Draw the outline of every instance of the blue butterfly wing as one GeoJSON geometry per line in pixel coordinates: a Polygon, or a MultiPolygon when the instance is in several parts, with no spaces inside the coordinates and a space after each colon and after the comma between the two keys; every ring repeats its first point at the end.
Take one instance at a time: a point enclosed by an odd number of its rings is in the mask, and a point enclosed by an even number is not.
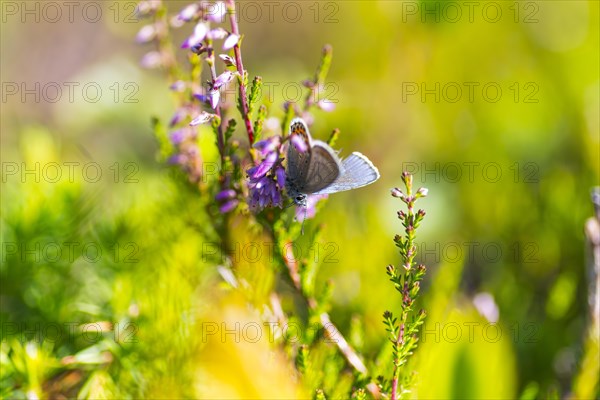
{"type": "Polygon", "coordinates": [[[341,174],[329,185],[319,190],[314,192],[314,194],[328,194],[355,189],[368,185],[378,180],[380,176],[379,171],[367,157],[358,152],[353,152],[351,155],[342,161],[342,165],[341,174]]]}
{"type": "Polygon", "coordinates": [[[342,175],[344,168],[338,156],[330,146],[323,142],[318,140],[314,140],[311,147],[311,154],[309,166],[304,185],[301,189],[302,193],[311,194],[318,192],[325,189],[338,179],[342,175]]]}

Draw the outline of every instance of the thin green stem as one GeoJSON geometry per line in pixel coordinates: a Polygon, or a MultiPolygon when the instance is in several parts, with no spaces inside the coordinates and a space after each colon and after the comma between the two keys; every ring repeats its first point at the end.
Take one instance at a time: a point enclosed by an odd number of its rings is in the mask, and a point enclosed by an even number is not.
{"type": "MultiPolygon", "coordinates": [[[[222,117],[221,107],[218,103],[215,109],[215,113],[219,118],[219,123],[217,129],[217,143],[219,151],[222,170],[225,166],[225,143],[223,130],[223,126],[224,120],[222,117]]],[[[211,39],[206,39],[207,51],[207,62],[209,66],[211,77],[213,86],[217,78],[215,63],[214,51],[211,39]]]]}

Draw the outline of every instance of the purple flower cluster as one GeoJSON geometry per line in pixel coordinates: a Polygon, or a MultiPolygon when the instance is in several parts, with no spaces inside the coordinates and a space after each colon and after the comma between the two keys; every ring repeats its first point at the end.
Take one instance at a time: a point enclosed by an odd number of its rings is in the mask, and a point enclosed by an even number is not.
{"type": "Polygon", "coordinates": [[[180,166],[183,171],[188,177],[191,182],[195,183],[199,182],[202,176],[202,158],[199,149],[193,140],[195,140],[195,133],[192,129],[189,133],[181,133],[185,128],[178,131],[174,131],[171,135],[171,141],[182,140],[177,146],[177,152],[167,160],[171,164],[180,166]],[[178,137],[173,139],[173,136],[181,136],[189,136],[185,140],[178,137]]]}
{"type": "MultiPolygon", "coordinates": [[[[139,17],[151,17],[152,21],[141,28],[136,37],[137,43],[154,43],[157,47],[143,56],[142,63],[147,68],[164,68],[172,77],[176,77],[170,88],[178,99],[179,105],[168,125],[170,131],[168,137],[174,149],[168,163],[178,165],[187,174],[191,182],[198,183],[202,177],[202,159],[198,141],[198,125],[213,123],[222,163],[231,153],[225,138],[227,111],[231,104],[221,101],[221,93],[229,84],[237,79],[240,83],[240,95],[245,98],[245,74],[239,49],[240,35],[235,20],[231,19],[231,28],[216,26],[226,21],[228,13],[235,14],[234,2],[215,1],[196,1],[172,15],[168,14],[165,0],[144,0],[138,4],[139,17]],[[183,75],[171,46],[164,46],[164,41],[172,36],[172,31],[187,25],[192,27],[180,47],[186,49],[208,64],[211,80],[203,88],[193,73],[183,75]],[[217,60],[221,60],[224,69],[217,72],[217,60]]],[[[264,119],[264,131],[270,132],[270,137],[254,144],[255,151],[251,153],[256,165],[247,171],[248,205],[253,212],[258,212],[267,207],[283,207],[285,195],[286,171],[283,164],[286,146],[293,145],[301,152],[310,151],[307,144],[301,137],[292,136],[287,144],[281,132],[277,132],[281,122],[274,117],[264,119]]],[[[303,106],[288,102],[284,106],[287,113],[289,107],[294,107],[293,114],[301,116],[310,124],[314,117],[307,109],[313,107],[330,112],[334,107],[334,102],[319,98],[323,85],[324,74],[318,73],[313,81],[305,81],[305,85],[311,93],[303,106]]],[[[231,176],[223,174],[220,180],[220,188],[215,200],[222,214],[236,210],[242,198],[243,191],[238,183],[231,181],[231,176]]],[[[315,204],[325,196],[311,195],[306,198],[306,206],[297,206],[296,213],[298,219],[311,218],[315,215],[315,204]]],[[[252,122],[248,116],[249,110],[243,110],[250,143],[253,143],[252,122]]],[[[331,48],[325,48],[324,57],[331,57],[331,48]]],[[[322,66],[329,64],[323,60],[322,66]]]]}
{"type": "Polygon", "coordinates": [[[219,209],[221,213],[227,213],[232,211],[236,208],[239,203],[237,199],[237,193],[232,189],[225,189],[218,193],[215,197],[216,200],[219,204],[219,209]]]}
{"type": "Polygon", "coordinates": [[[283,159],[280,155],[281,147],[281,136],[274,136],[267,139],[255,143],[253,147],[258,150],[262,158],[261,162],[247,171],[249,180],[248,185],[250,194],[249,195],[248,203],[251,209],[256,212],[260,211],[266,207],[282,207],[283,201],[283,190],[285,186],[286,175],[282,163],[283,159]]]}
{"type": "Polygon", "coordinates": [[[181,76],[174,68],[175,56],[170,49],[160,45],[162,39],[170,35],[172,29],[177,29],[188,23],[194,24],[193,30],[180,46],[204,58],[211,67],[212,78],[207,88],[200,88],[191,75],[175,81],[169,88],[175,93],[180,94],[180,105],[173,115],[169,124],[170,131],[169,138],[174,148],[174,153],[169,159],[169,163],[179,165],[189,176],[191,182],[199,182],[202,168],[200,150],[197,144],[197,132],[195,126],[210,123],[219,113],[217,109],[220,105],[221,91],[238,75],[237,71],[228,69],[236,67],[234,58],[226,54],[219,55],[226,69],[218,76],[215,71],[214,41],[220,40],[223,44],[218,47],[226,51],[231,50],[240,40],[239,35],[230,32],[222,27],[215,27],[210,25],[225,22],[227,15],[227,5],[222,1],[212,2],[202,1],[193,3],[185,7],[173,16],[161,17],[164,13],[159,11],[166,7],[166,3],[159,0],[149,0],[138,3],[138,16],[143,17],[152,17],[152,22],[140,28],[136,37],[137,43],[155,43],[159,49],[148,52],[142,59],[142,65],[149,68],[164,68],[175,76],[181,76]]]}
{"type": "MultiPolygon", "coordinates": [[[[172,129],[169,135],[169,139],[174,148],[174,153],[169,159],[169,163],[180,166],[183,171],[187,174],[191,182],[199,182],[202,176],[202,160],[200,150],[197,144],[197,130],[194,126],[197,119],[204,118],[211,119],[213,115],[206,116],[207,113],[202,112],[192,120],[192,123],[181,126],[182,122],[187,121],[195,115],[199,113],[199,108],[197,104],[188,103],[176,110],[169,123],[169,128],[172,129]]],[[[177,89],[171,88],[175,91],[177,89]]]]}

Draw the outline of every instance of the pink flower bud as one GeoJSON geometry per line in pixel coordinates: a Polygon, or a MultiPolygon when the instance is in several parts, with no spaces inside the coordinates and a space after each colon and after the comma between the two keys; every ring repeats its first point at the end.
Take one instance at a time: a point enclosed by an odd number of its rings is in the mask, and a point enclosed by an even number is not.
{"type": "Polygon", "coordinates": [[[428,189],[426,188],[419,188],[416,194],[416,197],[426,197],[428,193],[428,189]]]}
{"type": "Polygon", "coordinates": [[[391,190],[391,195],[394,197],[404,199],[405,197],[404,193],[399,189],[397,188],[395,188],[391,190]]]}

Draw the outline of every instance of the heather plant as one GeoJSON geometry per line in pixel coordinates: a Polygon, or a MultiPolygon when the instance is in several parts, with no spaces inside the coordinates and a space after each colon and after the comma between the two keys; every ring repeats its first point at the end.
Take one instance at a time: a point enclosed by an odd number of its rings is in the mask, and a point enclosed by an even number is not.
{"type": "MultiPolygon", "coordinates": [[[[288,208],[295,205],[286,192],[285,154],[288,146],[295,146],[299,152],[308,151],[304,142],[288,129],[293,118],[300,117],[310,125],[314,120],[313,108],[332,112],[334,103],[321,97],[334,51],[330,45],[323,46],[320,62],[313,77],[302,82],[306,90],[303,103],[284,102],[277,113],[275,105],[266,103],[260,104],[262,76],[252,76],[244,67],[242,55],[243,36],[238,26],[235,1],[215,2],[191,3],[175,15],[169,15],[166,4],[158,2],[142,2],[140,8],[151,22],[140,30],[137,36],[139,42],[151,42],[156,48],[142,58],[142,66],[162,68],[175,95],[176,111],[168,124],[155,120],[155,132],[162,145],[162,152],[168,162],[177,166],[207,204],[207,210],[222,251],[222,259],[215,259],[215,266],[223,264],[219,271],[233,287],[239,287],[240,272],[233,261],[232,238],[237,236],[234,225],[240,226],[241,219],[258,235],[266,235],[280,250],[269,267],[283,278],[304,301],[300,308],[284,310],[282,305],[289,294],[283,293],[274,285],[268,289],[268,301],[254,306],[267,308],[263,318],[275,317],[278,322],[286,324],[291,320],[299,322],[295,314],[305,314],[304,327],[318,326],[317,331],[303,336],[298,344],[283,336],[280,344],[294,360],[298,373],[316,398],[326,398],[334,394],[363,398],[367,395],[396,399],[411,392],[412,374],[407,373],[407,362],[417,345],[419,328],[425,317],[425,311],[413,311],[419,291],[419,282],[425,274],[425,267],[415,262],[416,251],[415,233],[425,214],[423,210],[414,211],[415,200],[428,194],[423,188],[413,193],[411,174],[403,173],[406,195],[399,189],[392,190],[392,195],[402,200],[408,208],[407,213],[399,210],[398,215],[404,227],[404,236],[397,235],[394,240],[400,251],[402,266],[397,269],[390,265],[386,271],[401,297],[401,307],[396,318],[391,310],[383,315],[392,345],[393,361],[379,367],[378,376],[368,369],[367,364],[376,364],[358,353],[336,326],[329,315],[331,286],[319,288],[314,285],[320,263],[298,257],[293,253],[301,240],[300,223],[315,217],[320,204],[328,195],[311,195],[291,213],[288,208]],[[218,171],[215,177],[202,176],[204,161],[198,139],[201,135],[213,137],[218,153],[218,171]],[[319,340],[327,340],[337,347],[338,354],[330,354],[320,367],[312,353],[320,347],[319,340]],[[171,30],[188,28],[191,32],[180,46],[172,43],[171,30]],[[187,52],[187,64],[178,63],[177,51],[187,52]],[[229,86],[235,86],[235,103],[226,98],[229,86]],[[352,371],[352,380],[341,379],[348,371],[352,371]],[[323,367],[330,377],[317,373],[323,367]],[[345,368],[336,359],[341,356],[345,361],[345,368]],[[209,76],[202,84],[203,75],[209,76]]],[[[321,234],[317,226],[303,243],[309,248],[316,248],[321,234]]],[[[326,143],[333,146],[341,131],[334,128],[326,143]]],[[[248,301],[257,301],[251,285],[244,288],[248,301]]]]}

